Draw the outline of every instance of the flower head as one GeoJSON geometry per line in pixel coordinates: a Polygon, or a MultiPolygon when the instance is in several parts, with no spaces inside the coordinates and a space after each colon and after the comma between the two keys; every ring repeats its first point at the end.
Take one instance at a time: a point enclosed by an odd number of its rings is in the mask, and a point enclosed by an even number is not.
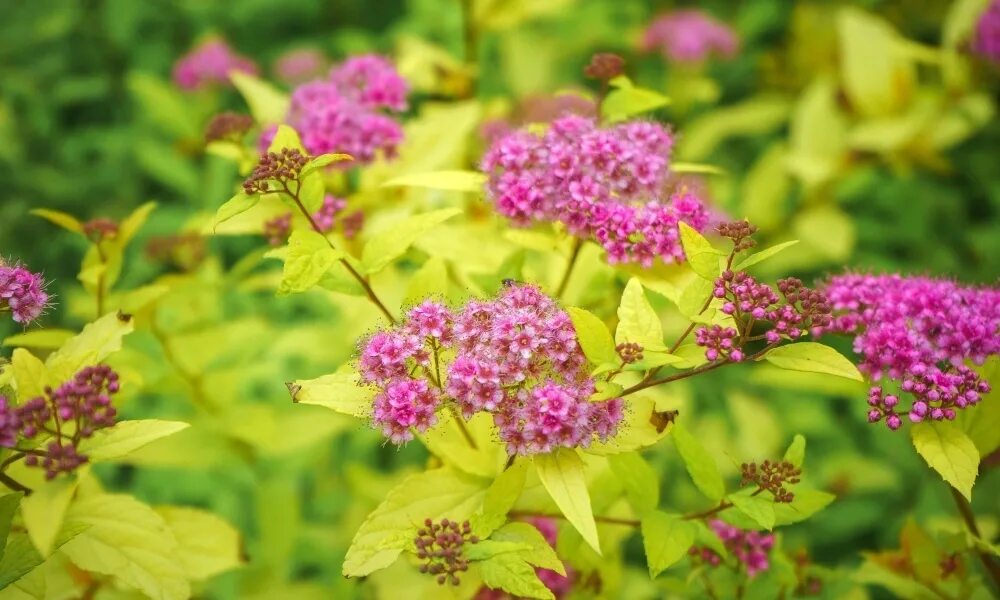
{"type": "Polygon", "coordinates": [[[214,116],[206,127],[205,136],[206,142],[219,141],[232,141],[238,143],[242,142],[243,136],[253,127],[253,118],[247,115],[230,112],[224,112],[214,116]]]}
{"type": "Polygon", "coordinates": [[[241,71],[255,76],[258,71],[256,64],[251,60],[235,53],[224,40],[214,39],[204,42],[179,59],[174,65],[173,78],[176,84],[186,90],[194,90],[215,84],[228,85],[230,71],[241,71]]]}
{"type": "Polygon", "coordinates": [[[709,522],[709,525],[713,531],[722,541],[728,551],[740,562],[745,566],[748,576],[753,577],[757,574],[769,569],[769,556],[774,544],[775,538],[773,534],[763,534],[753,531],[745,531],[717,519],[709,522]]]}
{"type": "Polygon", "coordinates": [[[858,368],[876,381],[899,387],[897,392],[878,385],[870,389],[868,418],[872,423],[884,420],[889,429],[898,429],[903,423],[902,415],[912,421],[955,419],[956,411],[979,402],[990,387],[967,363],[981,364],[989,357],[1000,353],[1000,290],[992,288],[963,287],[949,280],[891,275],[846,274],[831,278],[825,289],[834,309],[834,320],[816,329],[818,333],[835,332],[854,336],[854,351],[862,356],[858,368]],[[904,394],[913,400],[908,408],[901,402],[904,394]]]}
{"type": "Polygon", "coordinates": [[[702,11],[690,9],[670,12],[662,15],[651,22],[645,32],[642,45],[645,52],[660,51],[666,60],[679,63],[700,63],[713,54],[728,58],[734,56],[739,45],[737,35],[732,28],[702,11]]]}
{"type": "Polygon", "coordinates": [[[972,43],[972,49],[977,53],[995,62],[1000,62],[1000,0],[993,0],[979,18],[972,43]]]}
{"type": "Polygon", "coordinates": [[[611,263],[636,262],[649,267],[658,257],[666,262],[678,262],[684,259],[677,226],[683,220],[698,231],[707,226],[709,217],[704,205],[688,191],[682,190],[660,202],[669,172],[669,159],[674,140],[671,133],[658,124],[642,121],[624,123],[608,128],[599,128],[592,119],[569,115],[556,119],[543,136],[520,130],[497,140],[483,158],[482,168],[489,176],[487,192],[499,212],[519,226],[527,226],[537,221],[559,221],[580,238],[591,239],[603,246],[611,263]]]}
{"type": "Polygon", "coordinates": [[[288,51],[278,57],[274,64],[273,69],[277,77],[284,82],[295,85],[300,84],[320,76],[327,67],[328,61],[321,51],[311,48],[301,48],[288,51]]]}
{"type": "Polygon", "coordinates": [[[0,260],[0,311],[10,310],[14,321],[25,325],[37,319],[45,309],[48,304],[50,297],[44,289],[46,284],[41,274],[31,272],[26,268],[18,264],[7,264],[0,260]]]}

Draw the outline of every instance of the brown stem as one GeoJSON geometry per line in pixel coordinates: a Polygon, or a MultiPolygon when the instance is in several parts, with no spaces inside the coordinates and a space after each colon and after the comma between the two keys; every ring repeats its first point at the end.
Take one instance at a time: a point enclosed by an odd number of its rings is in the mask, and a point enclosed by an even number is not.
{"type": "Polygon", "coordinates": [[[33,491],[23,484],[15,480],[6,473],[0,472],[0,482],[10,489],[24,493],[26,495],[30,495],[33,491]]]}
{"type": "MultiPolygon", "coordinates": [[[[343,265],[362,287],[367,297],[383,314],[391,324],[395,325],[397,321],[378,297],[366,279],[344,258],[338,258],[339,262],[343,265]]],[[[295,202],[301,213],[307,220],[314,231],[322,237],[330,248],[336,251],[338,250],[316,223],[309,212],[299,198],[298,193],[294,193],[288,188],[287,183],[283,182],[284,188],[284,192],[295,202]]]]}
{"type": "MultiPolygon", "coordinates": [[[[618,397],[622,397],[658,385],[675,381],[703,373],[730,364],[736,364],[726,359],[722,359],[715,362],[709,363],[693,369],[658,379],[649,380],[648,378],[633,386],[624,390],[618,397]]],[[[769,344],[756,353],[748,357],[743,362],[757,360],[776,345],[776,344],[769,344]]]]}
{"type": "Polygon", "coordinates": [[[104,316],[105,292],[105,271],[107,264],[107,259],[100,245],[100,241],[95,241],[95,247],[99,257],[100,263],[103,267],[97,279],[96,300],[97,318],[104,316]]]}
{"type": "MultiPolygon", "coordinates": [[[[967,499],[951,485],[947,485],[958,510],[969,532],[977,538],[981,540],[981,534],[975,519],[975,516],[967,499]]],[[[984,568],[989,575],[997,589],[1000,589],[1000,567],[991,557],[981,550],[977,549],[975,551],[979,558],[984,568]]]]}
{"type": "Polygon", "coordinates": [[[449,409],[450,410],[455,422],[466,441],[474,451],[479,449],[475,441],[457,410],[454,406],[450,406],[449,409]]]}
{"type": "Polygon", "coordinates": [[[711,509],[702,512],[685,515],[682,519],[689,520],[699,520],[707,518],[732,507],[732,503],[722,500],[719,505],[711,509]]]}
{"type": "MultiPolygon", "coordinates": [[[[722,501],[719,505],[706,511],[684,515],[680,518],[684,520],[700,520],[716,514],[732,507],[732,503],[722,501]]],[[[602,523],[634,527],[639,527],[642,520],[604,516],[594,516],[595,521],[602,523]]],[[[532,511],[509,511],[509,516],[513,518],[540,518],[565,519],[565,516],[561,514],[536,512],[532,511]]]]}
{"type": "Polygon", "coordinates": [[[572,272],[583,244],[583,239],[574,236],[573,244],[565,271],[555,293],[556,299],[561,298],[568,284],[572,272]]]}

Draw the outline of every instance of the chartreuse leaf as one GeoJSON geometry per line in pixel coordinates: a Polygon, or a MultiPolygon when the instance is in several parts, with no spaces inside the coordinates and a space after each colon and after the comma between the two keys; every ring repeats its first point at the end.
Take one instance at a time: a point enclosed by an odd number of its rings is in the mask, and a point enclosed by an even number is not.
{"type": "Polygon", "coordinates": [[[474,171],[452,170],[444,170],[434,172],[410,174],[397,177],[383,183],[381,187],[417,187],[444,190],[471,192],[482,192],[487,178],[485,174],[474,171]]]}
{"type": "Polygon", "coordinates": [[[221,518],[207,511],[177,506],[162,506],[155,509],[171,531],[179,546],[179,557],[187,578],[196,581],[204,580],[241,565],[240,552],[240,535],[237,529],[221,518]]]}
{"type": "Polygon", "coordinates": [[[487,490],[483,502],[482,512],[473,519],[473,529],[480,538],[488,537],[496,530],[506,522],[508,513],[523,491],[528,465],[528,460],[518,460],[497,477],[487,490]]]}
{"type": "Polygon", "coordinates": [[[799,243],[799,240],[792,240],[768,247],[747,257],[733,267],[732,271],[739,271],[744,270],[777,254],[786,249],[799,243]]]}
{"type": "Polygon", "coordinates": [[[530,524],[522,522],[511,522],[496,530],[489,538],[494,541],[515,543],[527,546],[528,549],[519,551],[519,556],[535,567],[543,568],[555,571],[565,576],[565,567],[553,548],[538,529],[530,524]]]}
{"type": "Polygon", "coordinates": [[[24,498],[20,504],[25,527],[32,542],[43,557],[48,557],[65,518],[69,506],[77,487],[77,480],[73,478],[64,477],[48,481],[35,488],[32,494],[24,498]]]}
{"type": "Polygon", "coordinates": [[[614,88],[601,103],[601,113],[607,123],[613,123],[625,120],[630,117],[660,108],[670,103],[670,99],[666,96],[655,91],[643,88],[637,87],[626,76],[620,76],[611,80],[610,84],[614,88]]]}
{"type": "Polygon", "coordinates": [[[298,380],[288,385],[293,401],[298,403],[319,405],[340,413],[359,418],[367,418],[370,413],[372,400],[374,393],[370,388],[358,385],[359,376],[353,368],[345,366],[334,373],[310,380],[298,380]]]}
{"type": "Polygon", "coordinates": [[[448,286],[448,275],[446,262],[438,257],[431,257],[411,276],[407,284],[407,289],[403,304],[417,304],[429,298],[447,298],[448,286]]]}
{"type": "Polygon", "coordinates": [[[535,568],[517,553],[510,552],[498,554],[477,563],[484,582],[489,588],[501,590],[517,597],[544,600],[554,600],[554,596],[551,590],[543,584],[536,573],[535,568]]]}
{"type": "Polygon", "coordinates": [[[608,461],[613,473],[622,485],[627,499],[637,513],[642,515],[656,508],[659,502],[659,481],[656,473],[650,465],[636,452],[627,452],[608,456],[608,461]]]}
{"type": "Polygon", "coordinates": [[[56,349],[60,347],[67,341],[74,336],[76,332],[66,329],[42,329],[22,333],[7,337],[3,341],[4,346],[28,347],[46,349],[56,349]]]}
{"type": "Polygon", "coordinates": [[[671,436],[690,476],[700,491],[709,499],[717,502],[721,500],[725,493],[725,486],[717,465],[702,444],[684,427],[679,423],[674,423],[671,436]]]}
{"type": "Polygon", "coordinates": [[[22,403],[43,394],[44,387],[49,384],[49,372],[45,364],[28,350],[21,348],[16,348],[12,355],[12,370],[15,386],[22,403]]]}
{"type": "Polygon", "coordinates": [[[619,318],[619,322],[615,336],[615,342],[619,344],[627,342],[639,343],[645,350],[664,350],[662,326],[659,318],[646,297],[641,283],[638,278],[633,277],[626,284],[617,313],[619,318]]]}
{"type": "Polygon", "coordinates": [[[773,505],[776,526],[792,524],[805,520],[822,510],[836,499],[834,495],[820,490],[796,488],[794,492],[794,497],[791,503],[778,503],[773,505]]]}
{"type": "Polygon", "coordinates": [[[433,227],[460,213],[460,209],[443,209],[409,217],[378,233],[371,237],[365,245],[362,254],[362,263],[367,273],[373,274],[383,269],[405,253],[414,242],[433,227]]]}
{"type": "Polygon", "coordinates": [[[19,491],[15,493],[8,493],[0,496],[0,562],[2,560],[10,530],[11,523],[18,506],[23,496],[19,491]]]}
{"type": "Polygon", "coordinates": [[[126,245],[136,234],[145,223],[152,212],[157,206],[157,202],[145,202],[134,210],[120,223],[117,240],[122,246],[126,245]]]}
{"type": "Polygon", "coordinates": [[[707,280],[713,281],[720,275],[720,258],[723,254],[713,247],[709,241],[697,231],[683,222],[678,224],[682,244],[687,261],[695,273],[707,280]]]}
{"type": "Polygon", "coordinates": [[[952,423],[945,421],[926,421],[914,425],[910,430],[914,446],[930,467],[939,473],[944,480],[961,493],[966,499],[971,500],[972,488],[978,473],[980,458],[978,450],[970,438],[952,423]]]}
{"type": "Polygon", "coordinates": [[[615,343],[610,332],[604,322],[595,315],[581,308],[570,307],[566,309],[572,321],[577,334],[577,338],[583,351],[587,358],[592,364],[599,365],[605,363],[618,363],[620,360],[615,349],[615,343]]]}
{"type": "Polygon", "coordinates": [[[113,427],[97,430],[93,436],[82,441],[79,447],[80,452],[88,457],[91,462],[99,462],[123,457],[154,441],[173,434],[187,428],[190,424],[182,422],[152,419],[146,420],[134,420],[117,422],[113,427]]]}
{"type": "Polygon", "coordinates": [[[360,577],[389,566],[412,541],[425,519],[437,520],[444,518],[460,521],[471,517],[473,512],[480,506],[487,488],[488,481],[447,468],[440,468],[410,476],[389,492],[386,498],[367,518],[356,533],[344,561],[343,574],[348,577],[360,577]]]}
{"type": "Polygon", "coordinates": [[[332,248],[325,237],[310,229],[300,228],[294,230],[290,236],[282,276],[277,292],[280,295],[305,292],[314,287],[332,266],[343,256],[342,252],[332,248]]]}
{"type": "Polygon", "coordinates": [[[130,496],[111,494],[96,494],[76,500],[65,518],[68,526],[83,526],[88,528],[61,548],[75,565],[84,570],[110,576],[121,585],[138,590],[149,597],[161,600],[182,600],[190,597],[191,592],[184,568],[177,539],[162,517],[150,507],[130,496]]]}
{"type": "Polygon", "coordinates": [[[587,449],[587,453],[599,455],[611,455],[625,452],[629,452],[652,446],[668,434],[670,422],[669,413],[657,411],[653,400],[645,396],[636,395],[628,397],[624,418],[620,424],[616,435],[605,442],[596,442],[587,449]]]}
{"type": "Polygon", "coordinates": [[[764,529],[771,530],[775,525],[776,518],[773,499],[768,496],[760,495],[752,495],[753,491],[746,489],[729,495],[727,498],[734,506],[734,508],[764,529]]]}
{"type": "Polygon", "coordinates": [[[222,223],[254,207],[259,201],[262,195],[258,194],[248,195],[241,190],[229,200],[219,207],[216,213],[213,225],[213,230],[222,223]]]}
{"type": "Polygon", "coordinates": [[[72,338],[63,346],[47,358],[46,365],[53,382],[62,382],[68,379],[83,367],[96,365],[111,354],[121,349],[123,337],[134,330],[134,323],[130,315],[110,313],[84,327],[81,333],[72,338]]]}
{"type": "Polygon", "coordinates": [[[682,315],[690,320],[701,314],[706,306],[706,302],[711,298],[714,286],[713,282],[700,276],[692,276],[682,289],[677,299],[678,310],[682,315]]]}
{"type": "Polygon", "coordinates": [[[673,565],[686,556],[690,547],[694,544],[697,528],[695,524],[676,515],[671,515],[658,511],[653,511],[641,519],[641,533],[649,570],[650,576],[654,578],[663,571],[673,565]]]}
{"type": "Polygon", "coordinates": [[[271,143],[268,148],[268,152],[273,152],[277,153],[286,148],[291,149],[296,149],[305,154],[306,152],[299,135],[294,128],[284,124],[280,124],[277,129],[271,143]]]}
{"type": "Polygon", "coordinates": [[[985,395],[979,402],[960,411],[955,423],[973,442],[978,450],[981,457],[986,456],[1000,447],[1000,386],[993,382],[1000,382],[1000,357],[994,355],[988,359],[984,365],[977,370],[984,381],[993,383],[992,390],[985,395]]]}
{"type": "Polygon", "coordinates": [[[240,71],[233,71],[228,74],[233,84],[245,99],[255,120],[260,124],[274,124],[284,122],[290,103],[289,96],[268,83],[256,77],[240,71]]]}
{"type": "Polygon", "coordinates": [[[701,174],[722,175],[726,174],[725,170],[716,166],[707,164],[684,162],[671,162],[670,169],[672,173],[688,173],[701,174]]]}
{"type": "Polygon", "coordinates": [[[801,434],[796,434],[794,437],[792,442],[784,454],[783,460],[787,461],[796,467],[801,467],[804,460],[806,445],[806,440],[801,434]]]}
{"type": "MultiPolygon", "coordinates": [[[[0,559],[0,590],[4,589],[12,583],[17,581],[47,560],[39,554],[26,533],[20,532],[11,533],[4,548],[2,559],[0,559]]],[[[77,526],[72,528],[64,527],[57,538],[53,546],[53,550],[58,549],[82,532],[83,528],[77,526]]]]}
{"type": "Polygon", "coordinates": [[[586,484],[583,461],[575,450],[561,448],[556,451],[535,456],[534,461],[539,478],[562,513],[591,547],[600,555],[601,553],[595,521],[586,484]]]}
{"type": "Polygon", "coordinates": [[[531,551],[531,547],[525,543],[506,541],[499,541],[489,539],[482,540],[473,545],[468,545],[464,551],[465,558],[471,561],[483,561],[498,555],[506,553],[531,551]]]}
{"type": "Polygon", "coordinates": [[[301,171],[301,177],[306,177],[314,171],[328,166],[335,163],[354,160],[351,155],[342,153],[327,153],[311,158],[301,171]]]}
{"type": "Polygon", "coordinates": [[[77,218],[67,213],[59,211],[47,209],[32,209],[29,213],[43,218],[62,228],[75,233],[83,233],[83,225],[77,218]]]}
{"type": "Polygon", "coordinates": [[[799,342],[774,348],[765,354],[764,358],[769,362],[781,368],[799,371],[824,373],[859,381],[863,381],[862,375],[851,361],[842,355],[836,350],[828,346],[814,342],[799,342]]]}

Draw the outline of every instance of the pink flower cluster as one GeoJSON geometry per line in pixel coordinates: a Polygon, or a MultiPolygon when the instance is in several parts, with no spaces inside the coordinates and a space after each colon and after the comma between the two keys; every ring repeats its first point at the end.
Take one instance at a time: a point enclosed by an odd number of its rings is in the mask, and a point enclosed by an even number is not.
{"type": "Polygon", "coordinates": [[[179,59],[175,64],[173,70],[173,79],[177,85],[186,90],[195,90],[214,84],[230,84],[229,73],[233,71],[240,71],[253,75],[258,74],[258,68],[253,61],[234,52],[225,41],[218,39],[212,39],[204,42],[179,59]]]}
{"type": "Polygon", "coordinates": [[[302,48],[289,51],[281,55],[275,62],[273,68],[276,75],[283,82],[294,85],[300,84],[320,76],[327,67],[327,60],[321,51],[311,48],[302,48]]]}
{"type": "Polygon", "coordinates": [[[480,135],[487,142],[491,144],[503,137],[512,133],[519,127],[536,123],[548,123],[568,114],[589,118],[597,118],[597,103],[592,99],[579,93],[569,92],[551,95],[541,95],[529,96],[521,100],[515,111],[507,118],[500,118],[489,120],[483,123],[480,129],[480,135]]]}
{"type": "MultiPolygon", "coordinates": [[[[328,77],[301,85],[293,91],[286,122],[300,134],[303,145],[310,154],[343,153],[350,154],[355,160],[338,163],[339,169],[372,162],[379,152],[388,157],[394,156],[397,145],[403,140],[403,131],[398,122],[384,112],[399,112],[407,110],[408,85],[386,58],[373,55],[362,55],[350,58],[332,69],[328,77]]],[[[271,129],[262,138],[261,143],[265,148],[274,133],[271,129]]]]}
{"type": "Polygon", "coordinates": [[[972,49],[979,54],[995,62],[1000,62],[1000,0],[993,0],[980,17],[977,23],[974,38],[972,44],[972,49]]]}
{"type": "Polygon", "coordinates": [[[977,403],[990,387],[967,363],[982,364],[988,357],[1000,353],[1000,288],[962,287],[952,281],[920,277],[903,277],[896,275],[845,274],[832,278],[825,289],[836,313],[833,322],[819,331],[854,335],[854,350],[861,355],[860,369],[876,381],[884,379],[898,383],[899,391],[912,395],[913,401],[908,409],[900,404],[900,393],[889,393],[880,386],[872,387],[869,396],[869,421],[874,422],[884,420],[890,429],[898,429],[902,423],[900,415],[906,413],[911,421],[954,419],[958,410],[977,403]]]}
{"type": "MultiPolygon", "coordinates": [[[[346,200],[327,194],[320,208],[312,215],[312,219],[322,233],[328,233],[333,231],[339,222],[342,226],[343,235],[348,239],[352,239],[359,231],[363,223],[364,216],[361,211],[356,211],[345,217],[338,218],[346,207],[346,200]]],[[[291,232],[292,222],[292,212],[287,212],[264,222],[263,233],[271,246],[280,246],[286,243],[291,232]]]]}
{"type": "Polygon", "coordinates": [[[732,28],[701,10],[676,10],[662,15],[649,24],[644,34],[642,45],[645,52],[660,51],[666,60],[681,63],[696,63],[704,61],[712,54],[730,58],[735,55],[739,45],[738,37],[732,28]]]}
{"type": "Polygon", "coordinates": [[[536,221],[559,221],[575,236],[592,239],[603,246],[611,263],[636,262],[650,267],[658,256],[666,262],[678,262],[684,259],[677,226],[681,220],[700,231],[709,223],[708,210],[694,195],[686,191],[673,194],[667,202],[660,202],[669,172],[669,159],[674,139],[668,130],[654,122],[636,121],[600,129],[592,119],[569,115],[555,120],[543,136],[520,130],[493,143],[482,162],[482,168],[489,176],[487,192],[499,211],[519,226],[527,226],[536,221]]]}
{"type": "Polygon", "coordinates": [[[704,326],[696,331],[696,343],[706,348],[705,358],[712,362],[722,357],[735,362],[742,361],[745,356],[739,336],[740,331],[744,331],[748,337],[755,324],[768,323],[768,329],[762,335],[768,344],[775,345],[785,338],[794,340],[809,332],[811,328],[828,326],[831,321],[831,306],[824,292],[805,288],[800,280],[793,278],[778,280],[778,287],[781,297],[769,285],[759,282],[752,276],[742,271],[725,270],[715,282],[713,296],[724,301],[720,311],[733,317],[740,329],[718,325],[704,326]]]}
{"type": "MultiPolygon", "coordinates": [[[[717,519],[709,522],[709,526],[720,539],[728,551],[744,566],[749,577],[753,577],[759,573],[769,569],[769,557],[774,544],[775,538],[773,534],[764,534],[753,531],[745,531],[717,519]]],[[[693,547],[688,551],[691,555],[699,558],[704,562],[712,566],[719,566],[722,562],[721,557],[712,550],[706,547],[693,547]]]]}
{"type": "Polygon", "coordinates": [[[91,437],[96,430],[114,425],[116,414],[111,398],[120,388],[118,375],[106,365],[84,368],[54,391],[46,387],[46,395],[33,398],[16,407],[9,406],[6,396],[0,396],[0,447],[16,447],[18,438],[33,439],[41,433],[52,434],[42,451],[25,456],[25,465],[38,466],[45,469],[47,479],[52,479],[60,473],[71,472],[86,462],[88,457],[78,452],[77,447],[81,440],[91,437]]]}
{"type": "Polygon", "coordinates": [[[588,402],[596,387],[586,371],[586,363],[569,316],[535,286],[513,285],[505,287],[496,299],[485,302],[472,300],[456,313],[435,302],[427,301],[410,310],[402,326],[370,336],[363,345],[358,363],[362,381],[380,388],[373,405],[373,420],[390,440],[398,444],[412,439],[414,430],[424,432],[436,422],[436,411],[450,401],[468,419],[481,410],[491,414],[510,455],[525,455],[549,452],[558,447],[588,446],[595,436],[604,440],[614,435],[623,416],[623,401],[588,402]]]}
{"type": "Polygon", "coordinates": [[[13,321],[24,324],[29,323],[39,317],[46,307],[50,297],[44,290],[46,283],[40,274],[34,273],[19,264],[6,264],[0,259],[0,311],[11,310],[13,321]]]}

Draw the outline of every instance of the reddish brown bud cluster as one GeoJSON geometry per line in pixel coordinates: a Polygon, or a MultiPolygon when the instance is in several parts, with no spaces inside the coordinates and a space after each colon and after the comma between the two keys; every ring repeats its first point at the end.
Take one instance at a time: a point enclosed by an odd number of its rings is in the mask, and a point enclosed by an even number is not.
{"type": "Polygon", "coordinates": [[[621,75],[624,71],[625,60],[621,56],[611,53],[595,53],[590,62],[584,69],[584,74],[589,78],[607,81],[621,75]]]}
{"type": "Polygon", "coordinates": [[[806,287],[799,279],[792,277],[778,280],[777,287],[789,305],[792,305],[803,318],[803,328],[820,327],[826,327],[832,324],[832,305],[827,295],[823,292],[806,287]]]}
{"type": "Polygon", "coordinates": [[[623,364],[629,364],[643,360],[643,347],[637,343],[628,342],[616,345],[616,351],[621,359],[623,364]]]}
{"type": "Polygon", "coordinates": [[[731,239],[734,244],[734,252],[740,252],[754,247],[757,243],[750,237],[757,231],[757,227],[745,220],[732,222],[722,223],[717,226],[718,233],[722,236],[731,239]]]}
{"type": "Polygon", "coordinates": [[[84,235],[93,242],[98,242],[116,237],[119,230],[119,224],[111,219],[105,218],[96,218],[83,223],[82,228],[84,235]]]}
{"type": "Polygon", "coordinates": [[[759,488],[771,492],[776,503],[790,503],[794,498],[794,494],[785,487],[786,484],[796,484],[800,482],[801,470],[788,461],[774,461],[766,460],[758,466],[757,463],[742,463],[741,468],[742,473],[741,480],[741,486],[755,484],[759,488]]]}
{"type": "Polygon", "coordinates": [[[450,583],[457,586],[460,582],[458,573],[468,571],[469,561],[463,555],[464,543],[477,544],[480,538],[471,534],[471,525],[467,520],[460,524],[444,518],[438,524],[429,519],[425,519],[423,528],[419,530],[414,541],[417,557],[425,561],[420,567],[420,572],[436,576],[438,584],[450,583]]]}
{"type": "Polygon", "coordinates": [[[244,136],[250,129],[253,125],[253,120],[251,116],[230,112],[224,112],[214,116],[206,127],[205,136],[206,142],[219,141],[230,141],[238,143],[241,142],[244,136]]]}
{"type": "Polygon", "coordinates": [[[270,187],[269,182],[276,181],[286,185],[290,181],[297,180],[303,167],[308,163],[309,158],[296,149],[284,148],[279,152],[268,152],[262,156],[251,174],[243,183],[244,192],[249,195],[274,191],[270,187]]]}

